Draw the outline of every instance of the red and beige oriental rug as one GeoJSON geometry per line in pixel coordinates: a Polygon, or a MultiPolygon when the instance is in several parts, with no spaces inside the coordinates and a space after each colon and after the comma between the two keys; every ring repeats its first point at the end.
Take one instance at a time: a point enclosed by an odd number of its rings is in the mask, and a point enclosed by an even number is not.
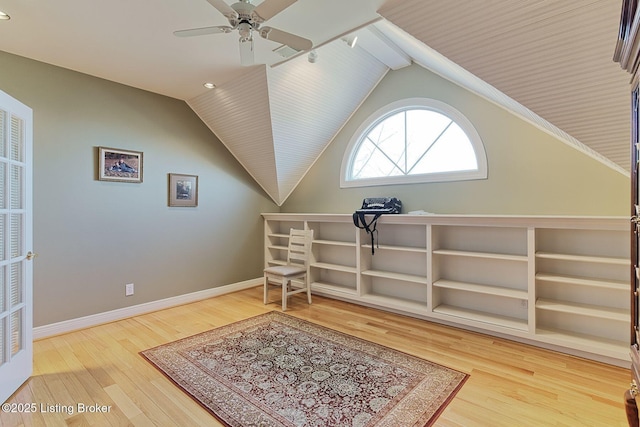
{"type": "Polygon", "coordinates": [[[347,426],[351,427],[382,426],[394,427],[431,425],[465,382],[468,375],[398,351],[274,311],[140,352],[143,356],[223,423],[233,427],[264,426],[347,426]]]}

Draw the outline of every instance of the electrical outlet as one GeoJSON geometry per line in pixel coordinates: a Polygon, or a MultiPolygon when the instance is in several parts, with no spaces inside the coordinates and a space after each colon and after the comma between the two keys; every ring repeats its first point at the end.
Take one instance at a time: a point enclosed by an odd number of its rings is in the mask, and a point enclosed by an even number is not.
{"type": "Polygon", "coordinates": [[[134,294],[134,284],[132,283],[125,285],[125,296],[130,296],[134,294]]]}

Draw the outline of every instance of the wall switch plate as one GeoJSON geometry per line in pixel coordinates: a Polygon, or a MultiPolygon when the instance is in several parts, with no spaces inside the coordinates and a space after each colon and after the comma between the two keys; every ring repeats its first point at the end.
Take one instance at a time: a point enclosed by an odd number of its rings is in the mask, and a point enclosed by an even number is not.
{"type": "Polygon", "coordinates": [[[125,296],[130,296],[134,294],[134,284],[132,283],[125,285],[125,296]]]}

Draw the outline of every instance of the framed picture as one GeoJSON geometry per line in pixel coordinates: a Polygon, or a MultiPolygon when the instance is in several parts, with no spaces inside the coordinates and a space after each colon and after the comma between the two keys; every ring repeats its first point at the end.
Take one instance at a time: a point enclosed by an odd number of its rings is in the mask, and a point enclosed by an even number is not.
{"type": "Polygon", "coordinates": [[[143,152],[103,147],[98,147],[99,151],[99,170],[98,179],[106,181],[115,181],[141,183],[143,176],[143,152]]]}
{"type": "Polygon", "coordinates": [[[198,204],[198,176],[194,175],[175,174],[171,173],[169,175],[169,206],[192,207],[196,207],[198,204]]]}

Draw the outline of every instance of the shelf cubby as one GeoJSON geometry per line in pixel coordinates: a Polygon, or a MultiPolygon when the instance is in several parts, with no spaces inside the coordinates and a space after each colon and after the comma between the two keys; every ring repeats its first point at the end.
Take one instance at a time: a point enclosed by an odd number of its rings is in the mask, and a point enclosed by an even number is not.
{"type": "Polygon", "coordinates": [[[527,228],[521,227],[495,227],[466,225],[462,226],[456,225],[454,226],[434,226],[432,241],[434,251],[444,253],[458,253],[464,256],[476,256],[488,258],[495,257],[518,258],[527,256],[527,228]]]}
{"type": "Polygon", "coordinates": [[[426,312],[427,308],[428,294],[428,288],[425,280],[409,275],[403,275],[399,274],[391,275],[385,272],[382,273],[370,270],[362,273],[361,282],[361,297],[365,300],[371,302],[375,301],[396,309],[401,308],[413,312],[426,312]]]}
{"type": "Polygon", "coordinates": [[[331,266],[315,265],[311,265],[310,270],[310,277],[312,290],[321,291],[327,293],[343,293],[355,295],[357,291],[357,281],[355,268],[328,268],[331,266]]]}

